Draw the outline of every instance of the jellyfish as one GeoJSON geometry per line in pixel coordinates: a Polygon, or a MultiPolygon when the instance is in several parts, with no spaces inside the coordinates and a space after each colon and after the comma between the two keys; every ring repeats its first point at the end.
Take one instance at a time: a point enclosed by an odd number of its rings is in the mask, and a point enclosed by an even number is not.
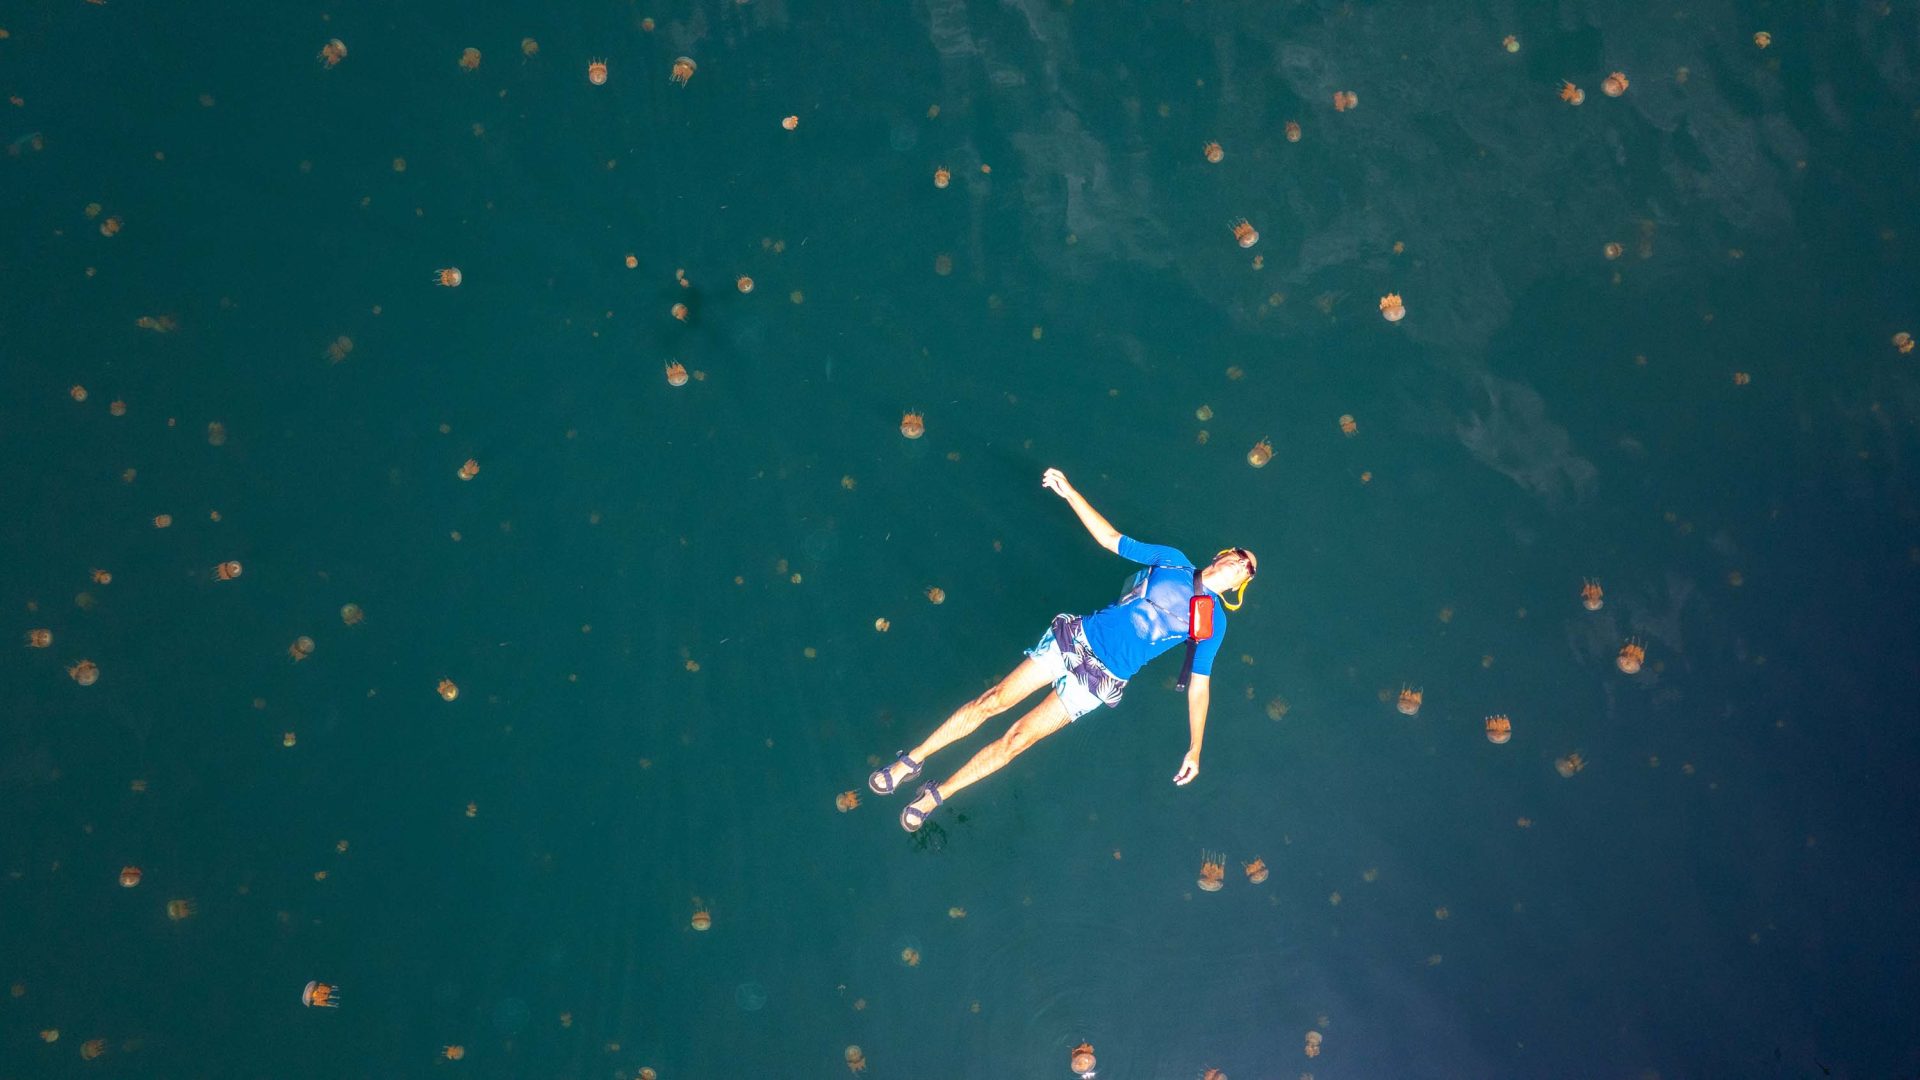
{"type": "Polygon", "coordinates": [[[1343,414],[1339,419],[1338,424],[1341,431],[1345,436],[1351,437],[1357,434],[1357,423],[1351,414],[1343,414]]]}
{"type": "Polygon", "coordinates": [[[1520,48],[1520,42],[1517,36],[1509,34],[1503,38],[1502,45],[1505,50],[1510,53],[1517,53],[1520,48]]]}
{"type": "Polygon", "coordinates": [[[1645,656],[1644,644],[1635,639],[1630,638],[1623,645],[1618,654],[1616,663],[1620,671],[1630,675],[1638,673],[1642,668],[1645,656]]]}
{"type": "Polygon", "coordinates": [[[939,166],[934,172],[934,185],[939,189],[944,189],[948,187],[951,179],[951,172],[946,166],[939,166]]]}
{"type": "Polygon", "coordinates": [[[859,806],[859,797],[855,791],[850,790],[836,795],[835,804],[838,811],[844,813],[849,812],[859,806]]]}
{"type": "Polygon", "coordinates": [[[690,924],[695,931],[704,932],[710,929],[712,922],[711,913],[696,901],[695,909],[691,917],[690,924]]]}
{"type": "Polygon", "coordinates": [[[461,286],[463,279],[463,275],[460,269],[456,267],[449,267],[436,270],[436,282],[442,286],[451,288],[461,286]]]}
{"type": "Polygon", "coordinates": [[[1571,105],[1577,106],[1583,104],[1585,99],[1584,91],[1569,81],[1563,81],[1558,93],[1561,100],[1571,105]]]}
{"type": "Polygon", "coordinates": [[[926,598],[931,604],[938,605],[943,604],[946,598],[946,595],[943,588],[936,586],[926,588],[925,593],[926,598]]]}
{"type": "Polygon", "coordinates": [[[1765,49],[1769,47],[1772,41],[1771,33],[1765,31],[1759,31],[1754,34],[1753,41],[1756,46],[1761,49],[1765,49]]]}
{"type": "Polygon", "coordinates": [[[665,367],[665,378],[670,386],[679,387],[686,385],[688,378],[687,372],[683,365],[676,361],[669,361],[665,367]]]}
{"type": "Polygon", "coordinates": [[[457,470],[456,476],[463,481],[469,481],[477,476],[480,470],[478,459],[468,458],[457,470]]]}
{"type": "Polygon", "coordinates": [[[1600,611],[1603,606],[1603,590],[1598,579],[1584,579],[1580,595],[1583,607],[1588,611],[1600,611]]]}
{"type": "Polygon", "coordinates": [[[1623,72],[1614,71],[1603,80],[1602,90],[1605,95],[1612,98],[1617,98],[1622,96],[1628,88],[1629,81],[1623,72]]]}
{"type": "Polygon", "coordinates": [[[683,86],[687,85],[697,70],[697,64],[689,57],[681,56],[674,61],[670,76],[670,80],[683,86]]]}
{"type": "Polygon", "coordinates": [[[347,603],[340,608],[340,616],[344,624],[348,626],[354,626],[360,624],[364,618],[364,612],[357,603],[347,603]]]}
{"type": "Polygon", "coordinates": [[[437,692],[445,701],[450,702],[455,701],[459,694],[459,688],[455,682],[448,678],[442,678],[437,685],[437,692]]]}
{"type": "Polygon", "coordinates": [[[1389,293],[1381,298],[1379,302],[1379,308],[1383,317],[1390,322],[1399,322],[1405,317],[1406,309],[1401,297],[1395,293],[1389,293]]]}
{"type": "Polygon", "coordinates": [[[1896,350],[1903,355],[1913,353],[1915,342],[1911,334],[1903,331],[1893,335],[1891,341],[1896,350]]]}
{"type": "Polygon", "coordinates": [[[50,630],[45,628],[35,628],[28,631],[26,635],[26,646],[33,648],[46,648],[50,646],[52,641],[52,635],[50,630]]]}
{"type": "Polygon", "coordinates": [[[1300,141],[1302,132],[1298,122],[1291,120],[1287,120],[1284,125],[1284,133],[1287,140],[1291,143],[1297,143],[1300,141]]]}
{"type": "Polygon", "coordinates": [[[451,1061],[458,1061],[463,1059],[465,1055],[465,1050],[462,1045],[455,1044],[443,1046],[442,1054],[445,1059],[451,1061]]]}
{"type": "Polygon", "coordinates": [[[1203,155],[1209,163],[1220,163],[1224,157],[1223,149],[1218,142],[1209,142],[1203,145],[1203,155]]]}
{"type": "Polygon", "coordinates": [[[1250,466],[1257,469],[1265,467],[1271,460],[1273,455],[1273,447],[1268,438],[1262,438],[1248,451],[1246,458],[1250,466]]]}
{"type": "Polygon", "coordinates": [[[1259,235],[1256,229],[1244,217],[1230,221],[1230,229],[1237,242],[1243,249],[1253,247],[1259,241],[1259,235]]]}
{"type": "Polygon", "coordinates": [[[670,313],[672,317],[684,323],[688,321],[689,315],[689,311],[688,306],[684,303],[676,302],[670,309],[670,313]]]}
{"type": "Polygon", "coordinates": [[[1396,708],[1401,714],[1409,716],[1417,715],[1422,705],[1423,697],[1423,690],[1404,686],[1399,693],[1396,708]]]}
{"type": "Polygon", "coordinates": [[[99,225],[99,230],[102,236],[109,237],[115,236],[122,229],[123,223],[121,218],[117,216],[109,216],[99,225]]]}
{"type": "Polygon", "coordinates": [[[1577,751],[1555,760],[1554,766],[1559,775],[1565,778],[1570,778],[1583,769],[1586,763],[1577,751]]]}
{"type": "Polygon", "coordinates": [[[99,1058],[107,1049],[107,1040],[103,1038],[89,1039],[81,1045],[80,1054],[84,1060],[93,1060],[99,1058]]]}
{"type": "Polygon", "coordinates": [[[1209,1067],[1203,1071],[1200,1080],[1228,1080],[1227,1074],[1219,1069],[1209,1067]]]}
{"type": "Polygon", "coordinates": [[[1504,714],[1496,714],[1485,719],[1485,734],[1488,741],[1496,745],[1503,745],[1510,741],[1512,733],[1510,718],[1504,714]]]}
{"type": "Polygon", "coordinates": [[[910,410],[904,413],[899,425],[899,430],[904,437],[911,440],[921,438],[925,431],[923,414],[910,410]]]}
{"type": "Polygon", "coordinates": [[[1225,856],[1221,853],[1213,853],[1202,850],[1203,862],[1197,884],[1202,891],[1215,892],[1222,890],[1224,882],[1224,872],[1225,856]]]}
{"type": "Polygon", "coordinates": [[[334,38],[324,44],[317,57],[326,69],[331,69],[347,57],[347,48],[340,39],[334,38]]]}
{"type": "Polygon", "coordinates": [[[1243,870],[1249,882],[1257,885],[1265,882],[1269,876],[1269,870],[1262,858],[1256,857],[1252,862],[1243,864],[1243,870]]]}
{"type": "Polygon", "coordinates": [[[1214,413],[1210,406],[1204,404],[1195,411],[1196,419],[1202,422],[1210,421],[1213,417],[1214,413]]]}
{"type": "Polygon", "coordinates": [[[867,1068],[867,1063],[862,1050],[858,1045],[849,1045],[844,1051],[844,1059],[850,1071],[857,1073],[863,1071],[867,1068]]]}
{"type": "Polygon", "coordinates": [[[310,637],[302,635],[296,638],[289,648],[288,653],[293,662],[299,662],[311,656],[315,647],[315,643],[310,637]]]}
{"type": "Polygon", "coordinates": [[[745,294],[752,293],[754,286],[753,280],[750,276],[742,275],[736,279],[736,287],[740,293],[745,294]]]}
{"type": "Polygon", "coordinates": [[[1617,260],[1623,253],[1623,248],[1621,244],[1617,242],[1607,242],[1603,248],[1603,256],[1609,261],[1617,260]]]}
{"type": "Polygon", "coordinates": [[[1321,1050],[1322,1036],[1316,1029],[1306,1032],[1304,1050],[1305,1055],[1310,1058],[1319,1056],[1321,1050]]]}
{"type": "Polygon", "coordinates": [[[537,56],[539,52],[539,45],[536,39],[530,37],[522,39],[520,45],[523,56],[530,59],[537,56]]]}
{"type": "Polygon", "coordinates": [[[796,115],[789,115],[782,118],[781,124],[784,129],[788,131],[796,130],[799,125],[799,117],[796,115]]]}
{"type": "Polygon", "coordinates": [[[1736,385],[1744,386],[1749,384],[1751,380],[1750,373],[1742,371],[1740,372],[1735,372],[1733,376],[1733,380],[1736,385]]]}
{"type": "Polygon", "coordinates": [[[1347,91],[1336,91],[1333,95],[1333,104],[1337,112],[1343,112],[1357,105],[1357,96],[1347,91]]]}
{"type": "Polygon", "coordinates": [[[68,668],[68,674],[77,684],[83,687],[93,686],[99,679],[99,668],[93,661],[83,658],[68,668]]]}
{"type": "Polygon", "coordinates": [[[173,520],[170,514],[158,514],[152,520],[153,527],[157,529],[166,529],[172,525],[173,520]]]}
{"type": "Polygon", "coordinates": [[[122,417],[126,415],[127,409],[126,401],[117,399],[109,403],[109,411],[111,416],[118,417],[122,417]]]}
{"type": "Polygon", "coordinates": [[[139,866],[127,865],[120,870],[118,880],[121,887],[130,889],[138,886],[142,880],[143,872],[139,866]]]}
{"type": "Polygon", "coordinates": [[[293,748],[297,743],[297,733],[292,731],[285,731],[282,736],[282,744],[284,748],[293,748]]]}
{"type": "Polygon", "coordinates": [[[480,66],[481,54],[479,50],[468,46],[463,51],[459,59],[459,66],[465,71],[474,71],[480,66]]]}
{"type": "Polygon", "coordinates": [[[899,957],[901,963],[908,967],[918,967],[921,961],[921,955],[918,949],[909,945],[902,947],[899,957]]]}
{"type": "Polygon", "coordinates": [[[308,1007],[319,1007],[338,1008],[338,987],[317,981],[310,981],[304,988],[301,995],[302,1004],[308,1007]]]}
{"type": "Polygon", "coordinates": [[[167,901],[165,910],[168,917],[171,921],[180,922],[192,917],[197,911],[197,904],[190,899],[178,898],[167,901]]]}
{"type": "Polygon", "coordinates": [[[594,59],[589,62],[587,70],[587,75],[591,85],[600,86],[606,83],[608,74],[606,61],[602,59],[594,59]]]}
{"type": "Polygon", "coordinates": [[[890,620],[884,617],[875,619],[874,628],[878,633],[885,633],[889,631],[891,625],[890,620]]]}
{"type": "Polygon", "coordinates": [[[1085,1080],[1094,1076],[1097,1062],[1092,1045],[1084,1041],[1073,1049],[1070,1058],[1070,1070],[1085,1080]]]}

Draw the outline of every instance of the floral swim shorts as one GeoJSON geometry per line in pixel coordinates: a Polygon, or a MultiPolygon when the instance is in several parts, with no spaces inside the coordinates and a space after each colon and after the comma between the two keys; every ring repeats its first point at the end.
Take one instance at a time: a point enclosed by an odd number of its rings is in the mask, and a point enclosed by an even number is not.
{"type": "Polygon", "coordinates": [[[1026,654],[1045,665],[1053,676],[1053,689],[1067,707],[1070,719],[1076,720],[1102,705],[1115,706],[1121,699],[1127,681],[1113,675],[1092,653],[1082,630],[1080,617],[1062,614],[1054,619],[1049,629],[1026,654]]]}

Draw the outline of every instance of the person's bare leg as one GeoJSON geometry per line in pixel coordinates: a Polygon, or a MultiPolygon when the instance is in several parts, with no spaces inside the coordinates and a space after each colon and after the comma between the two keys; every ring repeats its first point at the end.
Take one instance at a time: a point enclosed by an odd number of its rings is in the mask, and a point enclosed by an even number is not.
{"type": "MultiPolygon", "coordinates": [[[[1048,667],[1030,656],[996,685],[957,710],[923,741],[907,753],[916,762],[924,764],[928,756],[971,733],[987,719],[1007,710],[1052,681],[1048,667]]],[[[897,761],[885,767],[891,780],[897,784],[909,769],[897,761]]]]}
{"type": "MultiPolygon", "coordinates": [[[[1042,701],[1013,724],[1002,736],[983,748],[951,777],[937,786],[943,800],[950,799],[953,794],[997,771],[1039,740],[1059,730],[1071,721],[1066,705],[1056,693],[1049,693],[1042,701]]],[[[921,797],[912,804],[924,813],[931,813],[936,804],[930,794],[921,797]]]]}

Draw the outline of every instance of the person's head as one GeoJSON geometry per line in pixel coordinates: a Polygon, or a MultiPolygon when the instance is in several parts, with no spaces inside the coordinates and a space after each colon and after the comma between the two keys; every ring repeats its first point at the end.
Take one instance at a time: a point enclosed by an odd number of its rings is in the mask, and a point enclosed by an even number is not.
{"type": "Polygon", "coordinates": [[[1237,591],[1238,595],[1228,604],[1229,610],[1236,610],[1244,600],[1246,586],[1257,574],[1257,560],[1251,552],[1243,548],[1235,547],[1220,551],[1209,565],[1202,569],[1203,583],[1209,588],[1225,597],[1227,593],[1237,591]]]}

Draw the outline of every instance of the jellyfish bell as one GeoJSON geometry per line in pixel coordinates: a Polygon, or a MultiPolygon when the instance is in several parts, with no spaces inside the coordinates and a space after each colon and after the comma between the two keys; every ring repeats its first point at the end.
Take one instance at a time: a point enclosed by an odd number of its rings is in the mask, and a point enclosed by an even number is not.
{"type": "Polygon", "coordinates": [[[1616,71],[1611,73],[1604,79],[1602,87],[1604,93],[1611,98],[1620,98],[1628,88],[1629,82],[1624,73],[1616,71]]]}
{"type": "Polygon", "coordinates": [[[360,624],[364,618],[364,612],[357,603],[347,603],[340,608],[340,615],[344,624],[348,626],[354,626],[360,624]]]}
{"type": "Polygon", "coordinates": [[[1224,157],[1223,149],[1218,142],[1208,142],[1203,147],[1203,155],[1209,163],[1220,163],[1224,157]]]}
{"type": "Polygon", "coordinates": [[[858,1045],[848,1045],[844,1052],[844,1059],[851,1072],[857,1073],[866,1069],[867,1063],[862,1050],[858,1045]]]}
{"type": "Polygon", "coordinates": [[[1399,322],[1406,316],[1406,309],[1401,297],[1395,293],[1388,293],[1379,300],[1379,308],[1384,319],[1390,322],[1399,322]]]}
{"type": "Polygon", "coordinates": [[[334,38],[325,43],[319,52],[318,59],[329,70],[347,57],[347,48],[340,39],[334,38]]]}
{"type": "Polygon", "coordinates": [[[606,84],[608,74],[606,61],[602,59],[594,59],[589,62],[587,73],[590,85],[599,86],[606,84]]]}
{"type": "Polygon", "coordinates": [[[1239,246],[1244,249],[1253,247],[1258,243],[1259,233],[1244,217],[1230,221],[1230,229],[1239,246]]]}
{"type": "Polygon", "coordinates": [[[470,71],[477,70],[481,62],[481,53],[477,48],[467,47],[463,51],[459,59],[459,65],[463,70],[470,71]]]}
{"type": "Polygon", "coordinates": [[[1094,1077],[1097,1061],[1092,1044],[1083,1041],[1072,1050],[1070,1058],[1070,1070],[1084,1079],[1094,1077]]]}
{"type": "Polygon", "coordinates": [[[94,685],[99,679],[99,667],[89,659],[81,659],[68,669],[68,674],[79,686],[86,687],[94,685]]]}
{"type": "Polygon", "coordinates": [[[951,175],[950,169],[944,166],[936,168],[933,175],[934,185],[939,189],[944,189],[949,186],[951,175]]]}
{"type": "Polygon", "coordinates": [[[1293,143],[1298,143],[1301,139],[1302,132],[1301,128],[1297,121],[1287,120],[1284,126],[1284,133],[1288,142],[1293,143]]]}
{"type": "Polygon", "coordinates": [[[52,642],[52,635],[50,629],[36,628],[28,631],[26,635],[26,643],[29,648],[48,648],[52,642]]]}
{"type": "Polygon", "coordinates": [[[1489,742],[1496,745],[1503,745],[1509,742],[1512,736],[1512,729],[1509,717],[1503,714],[1497,714],[1486,718],[1485,723],[1485,735],[1489,742]]]}
{"type": "Polygon", "coordinates": [[[1631,675],[1638,673],[1642,668],[1645,656],[1644,646],[1635,639],[1629,639],[1621,648],[1615,661],[1620,672],[1631,675]]]}
{"type": "Polygon", "coordinates": [[[124,888],[130,889],[138,886],[142,880],[143,872],[139,866],[127,865],[120,870],[118,877],[119,884],[124,888]]]}
{"type": "Polygon", "coordinates": [[[1263,438],[1248,451],[1246,457],[1250,466],[1257,469],[1265,467],[1271,460],[1273,456],[1273,446],[1267,438],[1263,438]]]}
{"type": "Polygon", "coordinates": [[[668,384],[674,387],[681,387],[686,385],[688,381],[688,375],[684,366],[677,361],[667,362],[665,369],[665,377],[668,384]]]}
{"type": "Polygon", "coordinates": [[[924,416],[919,412],[910,410],[904,413],[899,425],[899,430],[904,437],[910,440],[919,439],[924,435],[925,429],[924,416]]]}
{"type": "Polygon", "coordinates": [[[836,795],[835,803],[837,810],[842,813],[849,812],[858,807],[860,801],[857,792],[850,790],[836,795]]]}
{"type": "Polygon", "coordinates": [[[706,932],[711,928],[712,922],[711,914],[703,908],[696,908],[690,919],[691,928],[699,932],[706,932]]]}
{"type": "Polygon", "coordinates": [[[1417,715],[1422,705],[1423,699],[1423,691],[1404,686],[1399,693],[1396,705],[1397,711],[1404,715],[1411,716],[1417,715]]]}
{"type": "Polygon", "coordinates": [[[446,701],[450,702],[455,701],[459,694],[459,688],[453,680],[444,677],[436,686],[437,693],[446,701]]]}

